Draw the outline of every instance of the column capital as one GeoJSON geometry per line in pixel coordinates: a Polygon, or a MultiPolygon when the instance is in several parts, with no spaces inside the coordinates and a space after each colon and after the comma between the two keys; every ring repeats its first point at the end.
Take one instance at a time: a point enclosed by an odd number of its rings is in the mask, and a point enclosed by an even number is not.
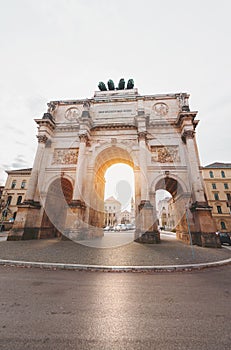
{"type": "Polygon", "coordinates": [[[193,139],[195,134],[195,131],[193,130],[184,130],[181,136],[183,142],[186,143],[186,140],[189,139],[193,139]]]}
{"type": "Polygon", "coordinates": [[[48,138],[46,135],[37,135],[38,143],[44,143],[45,144],[47,142],[48,138]]]}
{"type": "Polygon", "coordinates": [[[81,133],[83,134],[79,134],[80,143],[81,142],[85,142],[87,144],[89,140],[89,138],[87,133],[81,133]]]}
{"type": "Polygon", "coordinates": [[[146,141],[147,133],[146,131],[140,131],[142,132],[138,132],[138,140],[141,141],[143,140],[146,141]]]}

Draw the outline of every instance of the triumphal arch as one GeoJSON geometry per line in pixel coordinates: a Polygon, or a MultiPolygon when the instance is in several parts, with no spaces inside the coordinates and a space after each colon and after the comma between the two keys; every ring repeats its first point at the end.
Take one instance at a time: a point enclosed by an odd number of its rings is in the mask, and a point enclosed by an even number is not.
{"type": "Polygon", "coordinates": [[[211,209],[206,201],[198,154],[195,132],[198,123],[196,111],[190,111],[188,93],[159,94],[155,95],[140,95],[137,89],[128,85],[126,89],[123,85],[116,89],[109,87],[109,91],[100,85],[100,91],[95,91],[93,98],[85,99],[52,101],[48,103],[48,109],[41,119],[34,119],[38,125],[38,145],[26,198],[19,207],[17,217],[8,239],[25,239],[61,236],[76,240],[89,239],[103,235],[105,171],[114,163],[125,163],[133,168],[135,183],[135,197],[136,227],[134,238],[137,242],[152,243],[161,242],[157,224],[155,194],[158,189],[164,189],[170,192],[173,197],[177,238],[186,242],[190,240],[189,230],[194,243],[204,246],[219,246],[211,213],[211,209]]]}

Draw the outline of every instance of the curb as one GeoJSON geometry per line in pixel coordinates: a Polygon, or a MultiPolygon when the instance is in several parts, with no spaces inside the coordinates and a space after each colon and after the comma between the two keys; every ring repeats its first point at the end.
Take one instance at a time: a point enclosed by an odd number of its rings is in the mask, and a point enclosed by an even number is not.
{"type": "Polygon", "coordinates": [[[0,259],[0,265],[10,266],[31,267],[35,267],[47,269],[75,270],[84,271],[92,271],[115,272],[162,272],[185,271],[200,270],[206,268],[213,267],[217,267],[230,264],[231,262],[231,257],[229,259],[213,262],[194,264],[177,265],[143,266],[114,266],[92,265],[69,264],[61,263],[57,263],[35,262],[24,261],[8,260],[4,260],[0,259]]]}

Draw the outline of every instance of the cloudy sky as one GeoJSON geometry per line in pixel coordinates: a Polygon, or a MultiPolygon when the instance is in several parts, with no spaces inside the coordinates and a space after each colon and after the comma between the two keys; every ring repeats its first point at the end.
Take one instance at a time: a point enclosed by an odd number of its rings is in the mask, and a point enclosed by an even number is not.
{"type": "Polygon", "coordinates": [[[37,144],[36,137],[37,128],[33,118],[41,118],[47,107],[46,103],[51,100],[89,98],[93,96],[99,81],[106,81],[110,78],[117,82],[122,77],[126,79],[133,78],[140,94],[149,94],[187,92],[191,94],[190,103],[191,110],[198,110],[198,119],[201,120],[197,130],[197,138],[202,166],[215,161],[231,162],[230,150],[231,142],[231,49],[230,45],[231,29],[230,13],[231,7],[229,0],[205,0],[201,1],[169,0],[118,0],[114,1],[106,0],[0,0],[1,9],[0,16],[0,45],[1,49],[0,104],[1,125],[0,130],[0,185],[6,180],[5,169],[23,168],[32,166],[37,144]]]}

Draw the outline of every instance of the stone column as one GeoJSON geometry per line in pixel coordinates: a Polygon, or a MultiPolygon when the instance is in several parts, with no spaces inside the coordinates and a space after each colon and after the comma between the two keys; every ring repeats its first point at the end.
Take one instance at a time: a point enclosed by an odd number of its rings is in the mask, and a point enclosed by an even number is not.
{"type": "Polygon", "coordinates": [[[45,146],[46,143],[48,139],[46,135],[39,135],[37,136],[38,140],[38,146],[34,162],[30,179],[24,202],[29,204],[33,204],[37,186],[38,182],[38,175],[43,154],[45,146]]]}
{"type": "Polygon", "coordinates": [[[198,155],[194,138],[194,130],[188,129],[183,130],[182,138],[185,143],[188,155],[188,164],[190,172],[190,181],[192,185],[192,196],[193,202],[190,208],[191,212],[192,212],[195,225],[193,229],[196,231],[191,232],[192,236],[193,243],[207,247],[219,247],[220,243],[215,233],[216,231],[216,227],[212,217],[211,211],[212,209],[208,204],[205,198],[204,190],[201,176],[199,168],[199,162],[198,155]]]}
{"type": "Polygon", "coordinates": [[[76,173],[74,190],[73,195],[73,201],[78,201],[83,202],[82,194],[83,188],[83,181],[85,166],[85,153],[86,149],[87,135],[84,134],[79,136],[80,140],[79,150],[78,157],[76,173]]]}
{"type": "Polygon", "coordinates": [[[138,207],[139,211],[139,218],[135,219],[139,226],[136,230],[135,235],[136,239],[135,240],[136,242],[145,243],[160,243],[160,237],[159,233],[157,229],[157,225],[153,206],[150,202],[149,193],[149,186],[147,178],[147,159],[146,136],[146,132],[141,132],[138,134],[139,140],[139,153],[140,173],[141,195],[141,199],[140,203],[138,207]]]}
{"type": "Polygon", "coordinates": [[[146,132],[140,132],[138,136],[139,138],[139,157],[140,169],[141,189],[141,201],[149,201],[149,195],[147,179],[146,177],[147,173],[147,164],[146,151],[147,153],[146,144],[146,132]]]}
{"type": "MultiPolygon", "coordinates": [[[[78,157],[73,195],[73,198],[70,204],[70,209],[68,212],[65,225],[65,236],[70,239],[78,241],[86,239],[90,239],[94,237],[103,235],[103,231],[94,229],[94,227],[89,227],[89,212],[86,218],[86,204],[89,205],[89,203],[85,203],[85,199],[83,195],[84,177],[86,177],[86,149],[88,138],[88,136],[85,132],[79,135],[80,140],[78,157]]],[[[88,186],[91,184],[85,184],[88,186]]],[[[92,208],[88,208],[89,211],[92,208]]]]}
{"type": "Polygon", "coordinates": [[[158,230],[158,222],[156,206],[156,192],[152,191],[150,191],[149,196],[150,198],[150,202],[153,207],[153,230],[156,231],[158,230]]]}
{"type": "Polygon", "coordinates": [[[182,138],[186,145],[187,152],[188,158],[188,165],[190,172],[190,180],[192,187],[192,195],[193,201],[204,202],[205,200],[204,190],[203,187],[202,180],[199,168],[199,161],[195,143],[194,136],[195,132],[192,130],[185,130],[182,135],[182,138]]]}

